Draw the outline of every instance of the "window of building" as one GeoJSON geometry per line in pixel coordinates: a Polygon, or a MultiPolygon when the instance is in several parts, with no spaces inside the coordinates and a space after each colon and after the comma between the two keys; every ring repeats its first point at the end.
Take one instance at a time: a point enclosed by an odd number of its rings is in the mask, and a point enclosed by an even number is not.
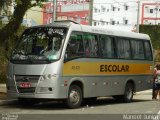
{"type": "Polygon", "coordinates": [[[111,10],[114,11],[116,10],[116,6],[115,8],[112,4],[111,6],[111,10]]]}
{"type": "Polygon", "coordinates": [[[98,25],[97,24],[97,22],[94,22],[94,26],[98,25]]]}
{"type": "Polygon", "coordinates": [[[105,22],[103,21],[101,21],[101,25],[105,25],[105,22]]]}
{"type": "Polygon", "coordinates": [[[128,20],[125,18],[127,17],[123,17],[123,23],[124,25],[128,24],[128,20]]]}
{"type": "Polygon", "coordinates": [[[124,20],[124,24],[128,24],[128,20],[124,20]]]}
{"type": "Polygon", "coordinates": [[[97,13],[98,11],[98,9],[96,8],[94,8],[94,12],[97,13]]]}
{"type": "Polygon", "coordinates": [[[112,11],[115,11],[116,10],[116,6],[115,8],[114,6],[112,11]]]}
{"type": "Polygon", "coordinates": [[[124,9],[127,11],[129,7],[128,5],[124,5],[124,9]]]}
{"type": "Polygon", "coordinates": [[[148,13],[150,10],[148,6],[145,6],[145,11],[148,13]]]}
{"type": "Polygon", "coordinates": [[[113,19],[111,22],[112,25],[115,25],[115,21],[113,19]]]}
{"type": "Polygon", "coordinates": [[[103,6],[101,6],[102,13],[103,12],[107,11],[105,10],[107,9],[103,6]]]}
{"type": "Polygon", "coordinates": [[[153,13],[153,9],[150,9],[150,13],[153,13]]]}

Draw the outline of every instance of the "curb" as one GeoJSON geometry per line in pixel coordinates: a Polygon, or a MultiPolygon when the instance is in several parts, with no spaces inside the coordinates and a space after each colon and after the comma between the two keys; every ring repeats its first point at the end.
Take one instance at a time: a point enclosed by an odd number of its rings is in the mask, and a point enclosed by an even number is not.
{"type": "Polygon", "coordinates": [[[16,99],[12,99],[10,100],[0,100],[0,106],[11,104],[14,104],[18,101],[16,99]]]}
{"type": "Polygon", "coordinates": [[[152,89],[147,90],[134,93],[136,94],[134,95],[144,95],[142,94],[147,95],[145,94],[151,95],[152,93],[152,89]]]}
{"type": "Polygon", "coordinates": [[[6,85],[7,84],[0,84],[0,94],[6,93],[7,92],[6,85]]]}

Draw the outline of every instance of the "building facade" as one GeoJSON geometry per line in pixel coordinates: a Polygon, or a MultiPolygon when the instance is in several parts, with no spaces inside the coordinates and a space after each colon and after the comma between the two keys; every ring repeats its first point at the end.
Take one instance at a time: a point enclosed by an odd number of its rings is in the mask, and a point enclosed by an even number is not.
{"type": "Polygon", "coordinates": [[[160,26],[160,2],[143,2],[142,5],[142,9],[141,20],[141,24],[155,24],[155,25],[159,24],[160,26]]]}
{"type": "Polygon", "coordinates": [[[159,24],[160,18],[160,0],[159,2],[156,0],[140,0],[140,2],[138,2],[138,0],[133,1],[127,0],[106,0],[108,1],[100,0],[94,0],[93,13],[93,20],[92,25],[95,26],[102,26],[104,27],[109,26],[113,28],[130,31],[135,31],[137,23],[139,22],[139,24],[150,24],[154,25],[155,24],[159,24]],[[139,18],[138,15],[138,11],[139,13],[139,18]],[[139,3],[139,8],[138,6],[139,3]]]}
{"type": "MultiPolygon", "coordinates": [[[[93,9],[92,13],[93,13],[92,21],[92,25],[94,26],[107,27],[111,27],[117,29],[117,28],[122,30],[129,31],[136,31],[136,27],[138,22],[140,23],[138,24],[152,24],[152,25],[156,24],[160,24],[160,1],[154,0],[103,0],[93,0],[93,9]],[[138,18],[138,14],[139,12],[139,16],[138,18]]],[[[88,0],[57,0],[56,17],[57,20],[73,20],[85,25],[89,25],[90,13],[90,1],[88,0]]],[[[27,22],[25,23],[31,22],[33,22],[28,25],[48,24],[52,22],[53,12],[54,9],[53,0],[49,2],[44,3],[42,8],[35,7],[30,9],[26,14],[24,18],[27,22]]]]}
{"type": "MultiPolygon", "coordinates": [[[[89,1],[87,0],[57,0],[56,16],[56,20],[73,20],[82,24],[88,25],[89,13],[89,1]]],[[[45,3],[43,9],[43,24],[47,24],[52,22],[53,10],[54,7],[53,2],[47,2],[49,3],[45,3]]]]}

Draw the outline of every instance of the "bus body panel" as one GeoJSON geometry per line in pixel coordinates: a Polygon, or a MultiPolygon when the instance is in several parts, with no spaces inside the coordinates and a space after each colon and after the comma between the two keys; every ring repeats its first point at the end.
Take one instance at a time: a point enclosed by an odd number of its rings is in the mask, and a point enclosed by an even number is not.
{"type": "Polygon", "coordinates": [[[92,58],[88,59],[83,58],[81,59],[75,60],[64,63],[63,72],[63,78],[65,78],[69,80],[69,81],[74,78],[74,79],[78,81],[78,80],[82,82],[84,86],[83,88],[84,92],[84,97],[108,96],[115,95],[122,95],[124,92],[125,86],[128,81],[132,81],[134,83],[135,87],[135,92],[139,92],[138,91],[150,89],[152,86],[152,62],[137,61],[127,60],[108,60],[92,58]],[[113,71],[109,70],[107,72],[107,67],[105,72],[105,68],[101,68],[102,65],[108,65],[108,66],[113,68],[113,71]],[[127,65],[129,66],[129,67],[125,73],[125,67],[124,68],[121,66],[125,66],[127,65]],[[116,71],[116,67],[117,65],[117,69],[116,71]]]}
{"type": "Polygon", "coordinates": [[[135,92],[144,90],[151,89],[152,85],[152,76],[153,60],[136,60],[114,59],[90,58],[79,58],[64,62],[67,45],[70,38],[71,33],[74,31],[97,34],[97,35],[101,34],[105,35],[126,37],[130,38],[145,39],[146,41],[150,41],[149,35],[126,32],[119,32],[112,30],[103,29],[95,27],[79,25],[80,24],[72,24],[68,26],[68,32],[66,36],[65,41],[63,45],[63,50],[62,50],[60,59],[55,62],[47,64],[19,64],[9,63],[8,73],[7,88],[7,92],[10,97],[21,98],[27,98],[62,99],[66,99],[68,96],[69,88],[73,82],[78,81],[82,83],[83,87],[82,89],[84,98],[93,97],[105,96],[120,95],[124,94],[125,86],[128,81],[134,82],[135,92]],[[27,88],[22,89],[18,88],[24,80],[25,83],[27,79],[31,84],[31,86],[27,92],[27,88]],[[21,82],[16,82],[18,78],[21,82]],[[30,81],[30,79],[34,79],[34,81],[30,81]]]}

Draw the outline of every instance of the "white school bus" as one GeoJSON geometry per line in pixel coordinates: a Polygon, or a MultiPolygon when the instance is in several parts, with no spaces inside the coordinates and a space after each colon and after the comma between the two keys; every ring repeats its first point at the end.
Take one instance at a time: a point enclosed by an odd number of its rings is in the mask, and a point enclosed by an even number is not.
{"type": "Polygon", "coordinates": [[[58,21],[53,24],[31,27],[25,30],[18,42],[16,47],[11,56],[9,63],[8,71],[7,90],[8,96],[18,98],[19,102],[24,102],[29,99],[34,100],[48,99],[55,100],[64,100],[69,108],[75,108],[79,107],[85,98],[95,98],[103,96],[113,96],[114,99],[118,100],[122,100],[125,102],[131,102],[133,97],[134,92],[151,89],[152,85],[152,67],[153,65],[152,48],[151,42],[149,36],[145,34],[141,34],[130,32],[124,32],[116,30],[98,28],[96,27],[86,26],[70,21],[64,21],[58,22],[58,21]]]}

